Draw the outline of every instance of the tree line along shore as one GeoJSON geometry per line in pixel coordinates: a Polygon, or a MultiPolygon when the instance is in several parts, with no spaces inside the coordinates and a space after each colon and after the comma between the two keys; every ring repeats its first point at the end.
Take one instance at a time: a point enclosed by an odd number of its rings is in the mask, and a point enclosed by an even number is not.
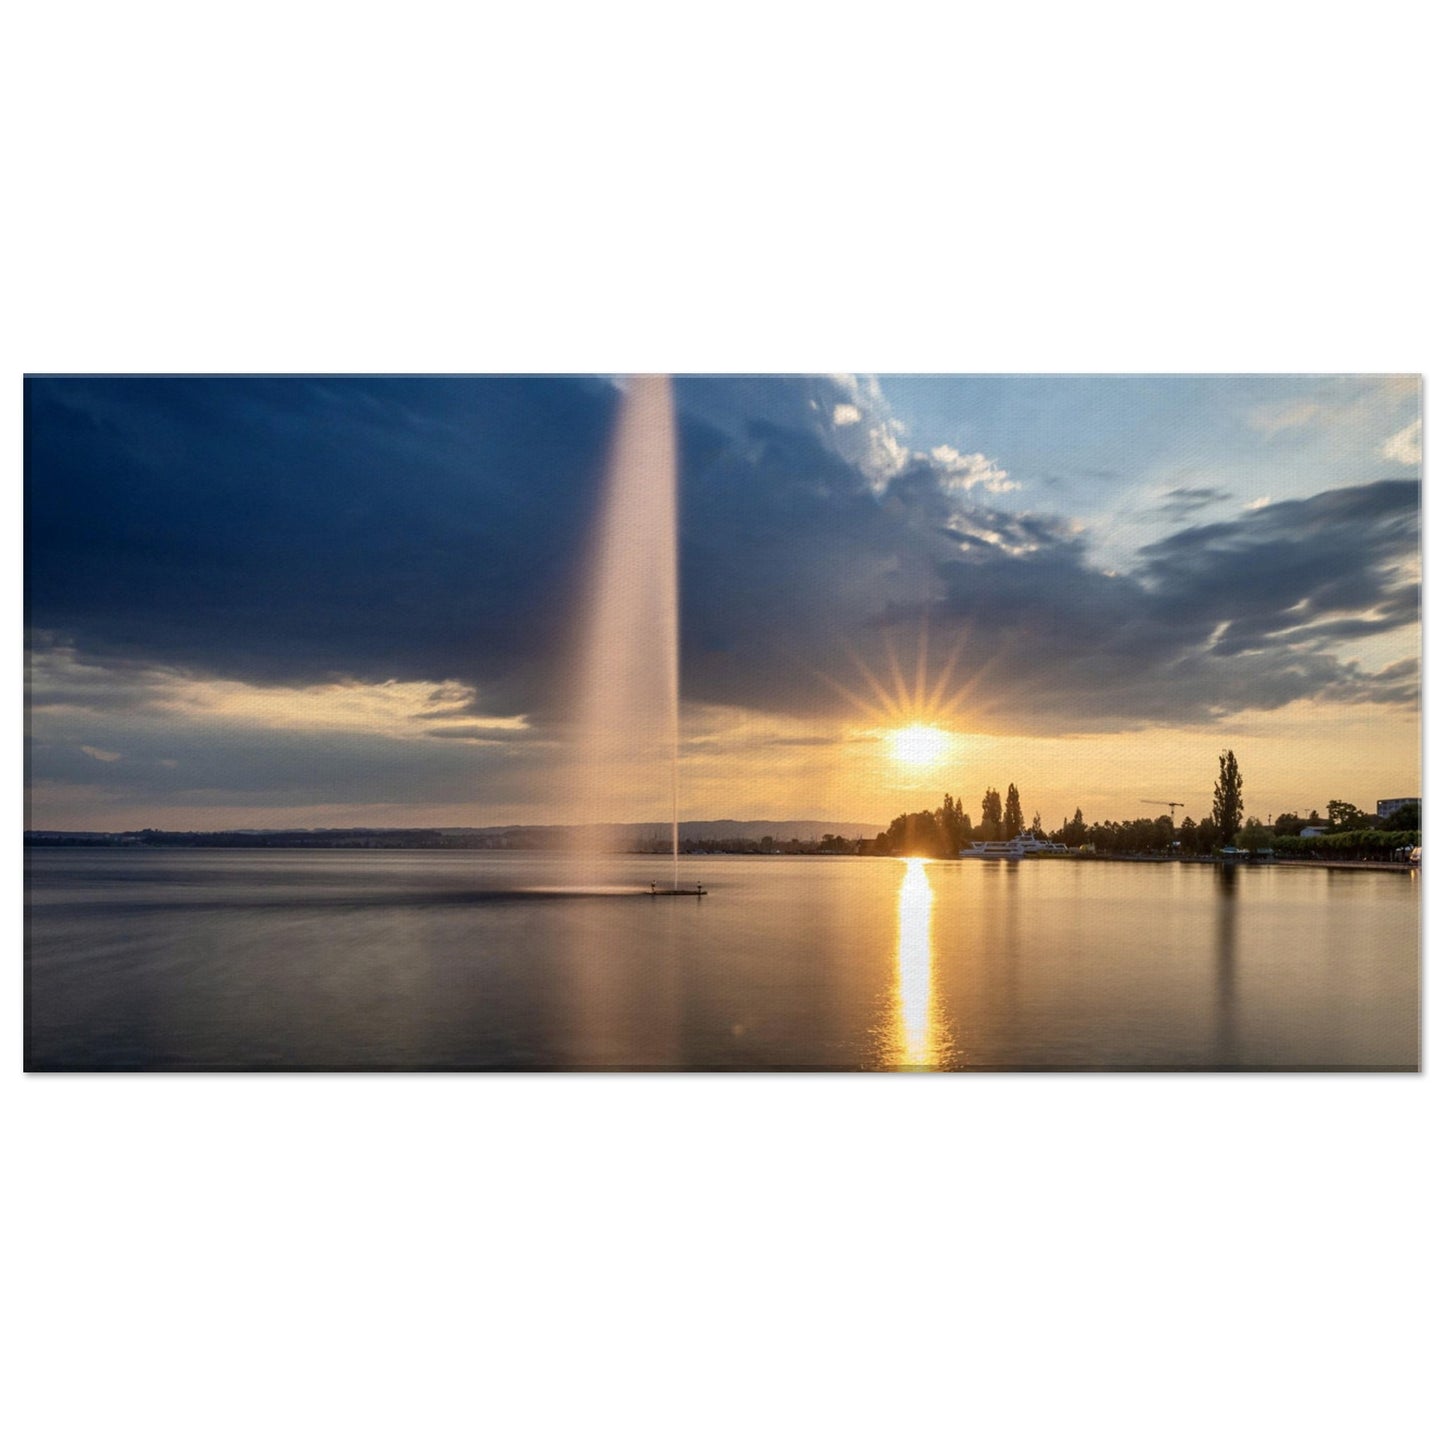
{"type": "Polygon", "coordinates": [[[1244,856],[1292,861],[1389,862],[1421,844],[1419,803],[1407,803],[1382,819],[1340,799],[1331,800],[1323,817],[1314,809],[1306,818],[1289,812],[1263,823],[1257,816],[1244,816],[1244,778],[1232,749],[1220,754],[1212,810],[1199,821],[1188,815],[1176,826],[1171,813],[1125,821],[1086,822],[1081,809],[1054,830],[1046,830],[1037,811],[1026,828],[1022,800],[1013,782],[1002,797],[992,786],[984,792],[977,824],[950,793],[937,809],[901,814],[873,840],[859,842],[858,852],[872,855],[953,858],[973,844],[1030,837],[1060,845],[1081,856],[1211,858],[1244,856]]]}

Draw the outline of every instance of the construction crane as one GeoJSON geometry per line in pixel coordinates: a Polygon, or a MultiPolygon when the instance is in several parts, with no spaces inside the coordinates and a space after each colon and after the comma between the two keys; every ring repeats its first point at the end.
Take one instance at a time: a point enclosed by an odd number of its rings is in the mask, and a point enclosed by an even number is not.
{"type": "Polygon", "coordinates": [[[1140,799],[1140,802],[1153,805],[1170,807],[1171,826],[1173,826],[1175,821],[1175,810],[1180,807],[1185,805],[1181,802],[1176,802],[1161,800],[1156,800],[1140,799]]]}

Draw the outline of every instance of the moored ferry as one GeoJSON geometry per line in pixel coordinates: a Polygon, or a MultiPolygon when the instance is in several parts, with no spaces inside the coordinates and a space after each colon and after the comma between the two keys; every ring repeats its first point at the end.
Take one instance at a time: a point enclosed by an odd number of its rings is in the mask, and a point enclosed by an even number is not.
{"type": "Polygon", "coordinates": [[[1026,855],[1016,840],[1007,842],[999,841],[975,842],[968,848],[960,850],[959,858],[982,858],[1018,859],[1026,855]]]}
{"type": "Polygon", "coordinates": [[[1013,859],[1042,855],[1066,855],[1071,851],[1064,845],[1044,840],[1031,833],[1024,833],[1008,841],[975,842],[968,848],[960,850],[959,858],[990,858],[1013,859]]]}

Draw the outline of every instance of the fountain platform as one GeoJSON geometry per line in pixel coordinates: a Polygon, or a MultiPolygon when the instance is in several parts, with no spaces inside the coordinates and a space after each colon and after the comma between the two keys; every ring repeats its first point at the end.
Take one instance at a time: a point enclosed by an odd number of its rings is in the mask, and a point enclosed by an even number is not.
{"type": "Polygon", "coordinates": [[[707,892],[699,885],[695,888],[652,888],[649,896],[677,896],[700,897],[706,896],[707,892]]]}

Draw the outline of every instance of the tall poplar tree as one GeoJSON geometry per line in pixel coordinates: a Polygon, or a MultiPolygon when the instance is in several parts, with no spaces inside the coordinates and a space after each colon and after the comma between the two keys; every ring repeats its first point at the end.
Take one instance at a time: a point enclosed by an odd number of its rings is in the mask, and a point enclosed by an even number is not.
{"type": "Polygon", "coordinates": [[[1002,820],[1003,830],[1002,837],[1007,840],[1017,837],[1023,830],[1024,819],[1019,793],[1015,784],[1010,782],[1007,793],[1007,799],[1004,807],[1002,820]]]}
{"type": "Polygon", "coordinates": [[[1240,827],[1243,814],[1243,779],[1233,750],[1227,750],[1219,756],[1219,778],[1215,785],[1212,819],[1219,831],[1221,844],[1228,847],[1240,827]]]}
{"type": "Polygon", "coordinates": [[[983,837],[986,841],[994,841],[1000,838],[1002,822],[1002,805],[1000,796],[995,788],[987,789],[981,804],[981,829],[983,837]]]}

